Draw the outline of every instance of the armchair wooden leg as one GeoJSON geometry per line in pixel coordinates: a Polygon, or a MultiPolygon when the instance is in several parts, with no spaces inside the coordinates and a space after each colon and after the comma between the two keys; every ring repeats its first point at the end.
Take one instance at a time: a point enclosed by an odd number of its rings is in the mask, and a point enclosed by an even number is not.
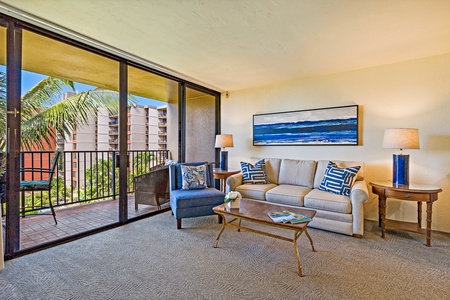
{"type": "Polygon", "coordinates": [[[177,229],[181,229],[181,219],[177,219],[177,229]]]}

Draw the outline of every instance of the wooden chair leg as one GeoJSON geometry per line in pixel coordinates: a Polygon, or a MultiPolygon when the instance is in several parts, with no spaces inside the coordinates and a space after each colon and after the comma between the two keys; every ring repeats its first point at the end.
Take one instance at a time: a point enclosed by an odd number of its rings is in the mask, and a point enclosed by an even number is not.
{"type": "Polygon", "coordinates": [[[221,219],[223,219],[221,215],[218,215],[218,223],[221,224],[222,224],[223,220],[221,219]]]}
{"type": "Polygon", "coordinates": [[[177,229],[181,229],[181,219],[177,219],[177,229]]]}

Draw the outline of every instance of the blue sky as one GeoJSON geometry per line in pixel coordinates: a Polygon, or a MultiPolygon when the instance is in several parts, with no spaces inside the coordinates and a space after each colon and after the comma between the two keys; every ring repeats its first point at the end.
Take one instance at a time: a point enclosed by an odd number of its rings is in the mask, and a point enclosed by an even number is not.
{"type": "MultiPolygon", "coordinates": [[[[21,92],[22,96],[25,93],[42,80],[48,76],[36,73],[26,71],[22,71],[22,79],[21,92]]],[[[140,105],[162,106],[166,104],[165,102],[159,101],[152,99],[141,97],[135,97],[140,105]]],[[[75,82],[74,84],[77,92],[81,92],[94,89],[97,87],[89,85],[75,82]]],[[[6,67],[1,65],[0,66],[0,72],[6,72],[6,67]]]]}

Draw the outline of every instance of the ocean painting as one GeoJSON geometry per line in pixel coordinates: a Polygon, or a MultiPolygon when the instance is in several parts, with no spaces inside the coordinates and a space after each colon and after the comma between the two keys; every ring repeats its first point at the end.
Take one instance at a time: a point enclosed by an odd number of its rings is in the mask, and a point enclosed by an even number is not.
{"type": "Polygon", "coordinates": [[[296,111],[276,113],[258,114],[253,116],[253,145],[358,145],[358,105],[347,106],[296,111]]]}

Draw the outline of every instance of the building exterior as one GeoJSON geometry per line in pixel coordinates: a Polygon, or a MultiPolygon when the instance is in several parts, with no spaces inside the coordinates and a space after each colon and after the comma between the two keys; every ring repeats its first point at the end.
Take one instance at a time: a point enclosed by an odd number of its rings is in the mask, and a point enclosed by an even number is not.
{"type": "MultiPolygon", "coordinates": [[[[119,133],[118,129],[119,117],[117,114],[112,114],[103,108],[100,108],[97,114],[90,117],[88,124],[78,128],[72,132],[71,136],[65,139],[61,137],[57,137],[57,149],[66,152],[65,180],[67,185],[77,188],[81,187],[78,183],[84,182],[87,166],[91,166],[91,161],[110,158],[114,153],[111,151],[119,151],[119,133]],[[85,154],[87,151],[97,151],[90,154],[85,154]],[[71,155],[70,159],[67,155],[71,155]]],[[[128,106],[127,121],[127,146],[128,150],[163,150],[167,149],[166,113],[167,109],[166,107],[143,106],[134,104],[128,106]]],[[[75,93],[64,93],[63,99],[75,95],[75,93]]]]}

